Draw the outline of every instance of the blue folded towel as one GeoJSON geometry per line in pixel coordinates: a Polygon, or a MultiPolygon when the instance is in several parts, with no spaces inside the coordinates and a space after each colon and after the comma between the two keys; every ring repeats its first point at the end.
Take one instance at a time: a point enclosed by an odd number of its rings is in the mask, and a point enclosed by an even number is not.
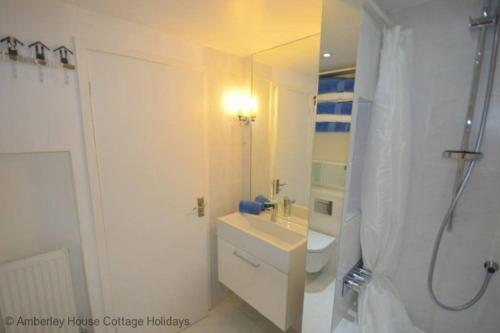
{"type": "Polygon", "coordinates": [[[320,102],[317,106],[317,114],[326,114],[347,115],[351,115],[352,113],[352,102],[340,102],[336,103],[332,102],[320,102]]]}
{"type": "Polygon", "coordinates": [[[317,122],[316,125],[316,132],[348,132],[350,131],[351,123],[339,122],[317,122]]]}
{"type": "Polygon", "coordinates": [[[268,198],[263,195],[257,195],[254,200],[257,202],[259,202],[263,204],[269,203],[271,201],[268,198]]]}
{"type": "Polygon", "coordinates": [[[318,92],[320,94],[324,93],[339,92],[354,92],[354,79],[350,78],[334,77],[323,77],[319,79],[318,92]]]}
{"type": "Polygon", "coordinates": [[[272,204],[270,200],[266,197],[262,195],[257,195],[254,200],[263,204],[263,206],[262,210],[264,210],[268,208],[272,207],[272,204]]]}
{"type": "Polygon", "coordinates": [[[251,214],[258,215],[261,213],[264,208],[264,204],[259,202],[247,200],[241,200],[239,204],[239,211],[242,213],[247,213],[251,214]]]}

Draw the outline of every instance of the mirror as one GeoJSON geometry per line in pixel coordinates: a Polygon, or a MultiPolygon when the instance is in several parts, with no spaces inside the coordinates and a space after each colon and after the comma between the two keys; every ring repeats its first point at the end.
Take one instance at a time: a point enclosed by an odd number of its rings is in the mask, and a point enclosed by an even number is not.
{"type": "MultiPolygon", "coordinates": [[[[294,206],[301,210],[303,218],[307,218],[307,210],[309,199],[312,147],[314,136],[314,99],[317,89],[320,38],[318,34],[254,54],[252,58],[252,93],[257,98],[259,107],[256,121],[252,127],[252,151],[251,190],[252,198],[260,194],[281,201],[286,197],[295,202],[294,206]],[[280,182],[278,193],[273,193],[273,180],[280,182]]],[[[279,213],[282,217],[285,213],[279,209],[279,213]]]]}
{"type": "Polygon", "coordinates": [[[342,281],[345,269],[350,269],[339,257],[357,256],[350,248],[349,236],[341,240],[343,225],[360,216],[352,213],[345,195],[346,179],[350,163],[351,131],[353,127],[358,104],[355,89],[357,73],[357,53],[362,9],[361,1],[345,0],[324,0],[319,69],[319,74],[314,141],[313,149],[310,206],[308,228],[308,253],[307,257],[302,328],[303,333],[331,333],[352,303],[343,299],[342,292],[342,281]]]}
{"type": "Polygon", "coordinates": [[[361,0],[324,0],[322,33],[298,40],[252,55],[252,92],[259,104],[256,121],[252,125],[251,190],[252,199],[261,194],[278,203],[278,216],[308,226],[308,234],[306,271],[302,326],[302,333],[330,333],[337,320],[334,315],[334,300],[339,297],[342,283],[335,283],[339,279],[337,269],[342,225],[344,221],[344,191],[349,162],[351,124],[357,108],[355,85],[358,40],[361,20],[361,0]],[[292,204],[290,209],[285,209],[285,201],[292,204]]]}

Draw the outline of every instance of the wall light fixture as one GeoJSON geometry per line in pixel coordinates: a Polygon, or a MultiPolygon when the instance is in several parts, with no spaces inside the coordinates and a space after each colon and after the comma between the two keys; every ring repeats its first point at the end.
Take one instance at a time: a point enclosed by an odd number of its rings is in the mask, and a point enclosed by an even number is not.
{"type": "Polygon", "coordinates": [[[256,97],[244,91],[236,90],[229,90],[224,94],[223,99],[223,104],[226,111],[231,115],[235,116],[241,123],[246,125],[251,123],[255,121],[258,107],[258,102],[256,97]]]}

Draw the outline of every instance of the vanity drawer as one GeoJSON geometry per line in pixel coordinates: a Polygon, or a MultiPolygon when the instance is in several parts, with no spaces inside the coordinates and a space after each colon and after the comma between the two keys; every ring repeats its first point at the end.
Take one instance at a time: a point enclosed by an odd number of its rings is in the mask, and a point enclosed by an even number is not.
{"type": "Polygon", "coordinates": [[[240,297],[279,327],[284,330],[288,329],[287,318],[287,300],[288,276],[254,256],[236,247],[220,237],[218,239],[218,273],[220,281],[240,297]]]}

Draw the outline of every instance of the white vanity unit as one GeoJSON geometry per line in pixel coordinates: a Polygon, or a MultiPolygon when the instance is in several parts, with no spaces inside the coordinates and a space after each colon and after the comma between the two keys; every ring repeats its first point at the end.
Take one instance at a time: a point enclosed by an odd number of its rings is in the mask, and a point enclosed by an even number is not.
{"type": "Polygon", "coordinates": [[[306,227],[301,225],[278,218],[276,222],[271,222],[269,214],[254,215],[237,213],[233,213],[219,218],[217,223],[218,245],[218,268],[219,280],[240,297],[284,331],[291,327],[299,328],[303,301],[306,249],[306,227]]]}

